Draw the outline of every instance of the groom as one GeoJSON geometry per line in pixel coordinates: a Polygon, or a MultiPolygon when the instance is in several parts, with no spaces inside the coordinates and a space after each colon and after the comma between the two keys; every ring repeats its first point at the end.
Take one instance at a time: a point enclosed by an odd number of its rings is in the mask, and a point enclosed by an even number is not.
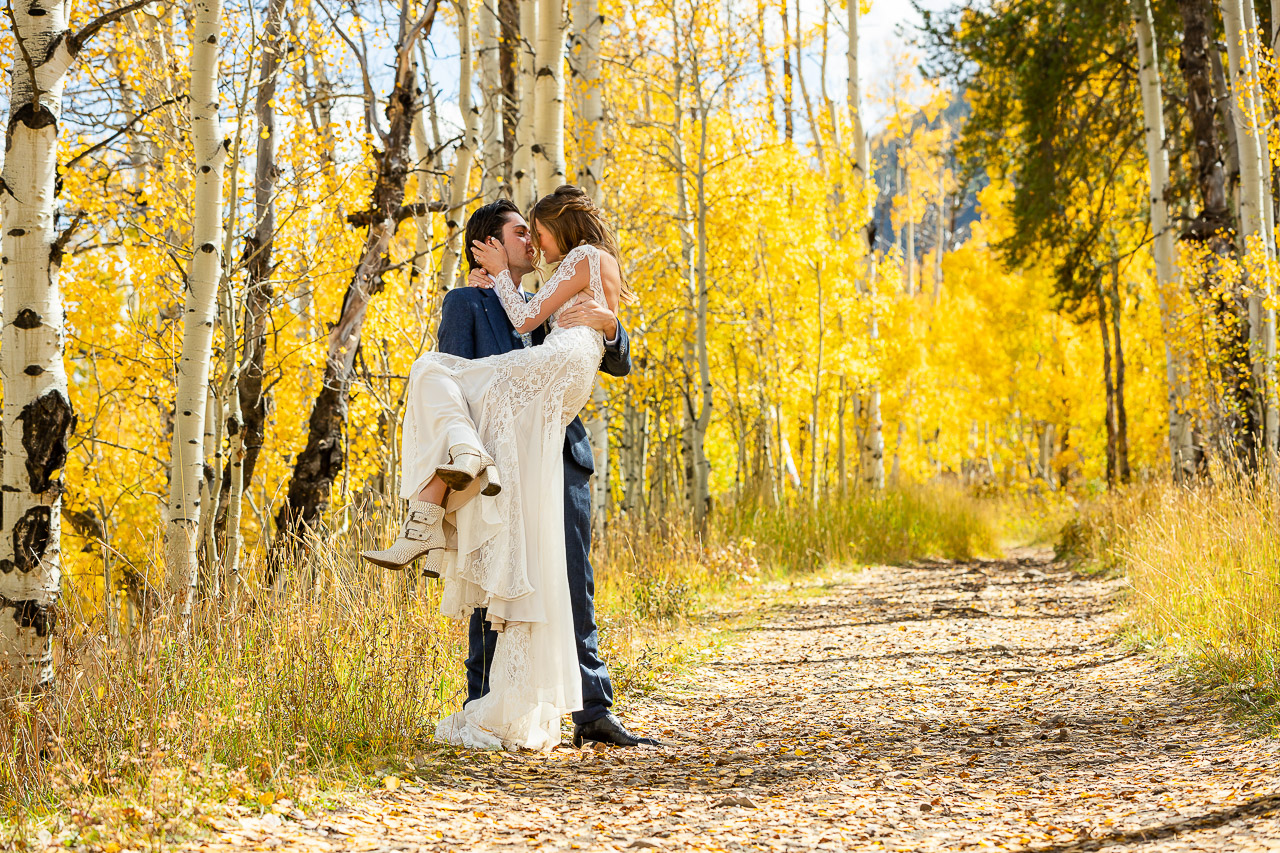
{"type": "MultiPolygon", "coordinates": [[[[590,477],[593,472],[592,448],[580,418],[568,426],[563,456],[567,571],[582,688],[583,710],[574,713],[573,744],[594,740],[625,747],[658,742],[631,734],[611,712],[612,690],[606,666],[599,657],[597,628],[594,615],[594,579],[588,557],[590,545],[590,477]]],[[[469,282],[476,286],[451,290],[444,296],[437,350],[464,358],[480,358],[543,342],[544,328],[523,336],[513,328],[496,294],[489,287],[491,280],[477,264],[471,249],[473,242],[496,238],[504,245],[513,282],[534,271],[534,237],[517,207],[505,198],[476,209],[467,224],[464,243],[471,274],[469,282]]],[[[605,336],[605,351],[601,369],[612,376],[627,376],[631,365],[626,332],[610,309],[591,300],[581,300],[561,314],[557,321],[560,326],[584,325],[605,336]]],[[[469,628],[469,650],[466,666],[468,681],[468,702],[485,695],[497,634],[487,628],[484,610],[472,613],[469,628]]]]}

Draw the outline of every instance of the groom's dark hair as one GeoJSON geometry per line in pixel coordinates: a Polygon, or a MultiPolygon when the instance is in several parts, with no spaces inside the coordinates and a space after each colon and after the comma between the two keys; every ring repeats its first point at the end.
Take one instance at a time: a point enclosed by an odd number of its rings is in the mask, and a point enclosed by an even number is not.
{"type": "Polygon", "coordinates": [[[519,208],[508,198],[501,198],[477,209],[468,220],[465,232],[465,254],[470,270],[476,269],[478,265],[472,251],[472,241],[484,241],[491,237],[501,239],[502,231],[510,214],[519,214],[519,208]]]}

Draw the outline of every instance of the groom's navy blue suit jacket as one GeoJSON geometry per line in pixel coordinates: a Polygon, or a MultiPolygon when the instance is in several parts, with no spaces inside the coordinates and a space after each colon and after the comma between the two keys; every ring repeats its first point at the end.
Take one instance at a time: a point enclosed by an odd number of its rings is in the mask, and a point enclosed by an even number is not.
{"type": "MultiPolygon", "coordinates": [[[[604,716],[612,705],[612,690],[606,666],[599,657],[597,629],[594,616],[594,578],[589,560],[590,540],[590,496],[589,479],[594,467],[590,440],[579,417],[567,427],[564,454],[566,560],[579,663],[583,681],[583,709],[573,715],[575,723],[586,723],[604,716]]],[[[525,345],[508,318],[498,296],[491,289],[464,287],[447,292],[443,301],[437,350],[464,358],[480,358],[507,352],[525,345]]],[[[482,610],[471,616],[467,668],[469,701],[487,693],[488,674],[497,635],[487,628],[482,610]]],[[[617,340],[606,347],[600,370],[612,376],[625,377],[631,369],[628,336],[619,321],[617,340]]],[[[545,338],[544,328],[531,333],[535,346],[545,338]]]]}

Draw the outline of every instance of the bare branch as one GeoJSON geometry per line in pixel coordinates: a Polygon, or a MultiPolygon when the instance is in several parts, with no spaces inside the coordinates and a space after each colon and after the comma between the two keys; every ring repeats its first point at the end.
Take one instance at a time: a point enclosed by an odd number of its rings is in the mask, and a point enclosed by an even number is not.
{"type": "MultiPolygon", "coordinates": [[[[447,202],[441,200],[428,203],[421,202],[408,204],[402,206],[391,215],[397,225],[409,218],[423,216],[431,212],[447,212],[449,208],[447,202]]],[[[371,210],[364,210],[349,214],[346,218],[347,222],[354,226],[361,227],[369,226],[383,218],[381,211],[371,210]]]]}
{"type": "Polygon", "coordinates": [[[78,162],[105,147],[129,131],[137,124],[156,111],[180,101],[186,99],[187,95],[180,95],[168,99],[150,108],[132,119],[116,132],[100,142],[86,149],[72,158],[63,169],[70,171],[78,162]]]}
{"type": "Polygon", "coordinates": [[[86,42],[105,26],[142,7],[150,4],[153,0],[133,0],[135,1],[101,15],[92,21],[77,33],[71,36],[68,43],[68,48],[73,56],[77,55],[84,46],[86,42]]]}
{"type": "Polygon", "coordinates": [[[424,13],[412,27],[399,48],[407,53],[425,27],[429,34],[438,6],[437,0],[430,0],[424,13]]]}
{"type": "Polygon", "coordinates": [[[351,39],[330,11],[324,2],[317,3],[328,18],[333,29],[348,46],[351,50],[356,59],[360,69],[365,98],[366,116],[372,128],[385,142],[386,136],[378,125],[376,118],[377,96],[373,86],[364,51],[351,39]]]}

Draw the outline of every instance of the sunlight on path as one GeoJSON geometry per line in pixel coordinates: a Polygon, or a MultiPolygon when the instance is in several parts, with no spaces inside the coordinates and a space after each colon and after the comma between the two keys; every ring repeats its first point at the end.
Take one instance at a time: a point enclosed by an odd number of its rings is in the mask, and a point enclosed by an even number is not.
{"type": "Polygon", "coordinates": [[[477,755],[438,774],[429,754],[422,778],[370,795],[350,810],[291,818],[246,818],[202,850],[407,851],[561,849],[606,850],[956,850],[990,848],[1041,850],[1280,850],[1280,742],[1248,739],[1209,700],[1195,696],[1149,659],[1129,653],[1114,640],[1116,581],[1081,580],[1039,555],[1023,554],[1007,560],[878,569],[834,578],[817,597],[782,606],[682,684],[630,705],[627,720],[634,730],[662,736],[671,747],[638,751],[557,750],[551,757],[477,755]]]}

